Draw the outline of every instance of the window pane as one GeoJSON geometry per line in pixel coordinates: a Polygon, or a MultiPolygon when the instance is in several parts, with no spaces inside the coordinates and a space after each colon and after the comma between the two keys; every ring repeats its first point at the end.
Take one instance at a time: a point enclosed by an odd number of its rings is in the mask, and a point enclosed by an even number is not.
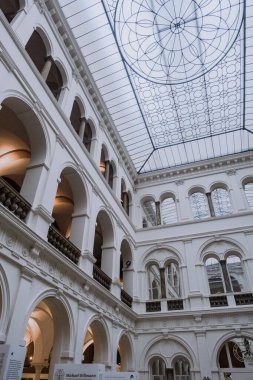
{"type": "Polygon", "coordinates": [[[193,193],[190,198],[191,201],[191,205],[194,219],[202,219],[208,217],[209,217],[209,211],[207,199],[205,194],[198,192],[194,193],[193,193]]]}
{"type": "Polygon", "coordinates": [[[221,216],[231,214],[231,205],[229,195],[227,190],[220,188],[216,188],[218,189],[213,190],[211,194],[213,205],[215,213],[215,216],[221,216]]]}
{"type": "Polygon", "coordinates": [[[247,198],[248,203],[251,210],[253,210],[253,183],[247,183],[244,187],[245,194],[247,198]]]}
{"type": "Polygon", "coordinates": [[[210,259],[207,259],[205,264],[206,266],[207,275],[209,284],[210,292],[212,294],[224,293],[224,289],[222,275],[220,265],[217,259],[213,258],[208,258],[210,259]]]}
{"type": "Polygon", "coordinates": [[[245,280],[243,267],[240,258],[234,255],[232,255],[228,257],[226,261],[228,273],[229,273],[230,279],[232,286],[233,291],[236,292],[240,292],[244,290],[245,286],[245,280]]]}
{"type": "Polygon", "coordinates": [[[180,297],[180,287],[179,274],[179,270],[178,265],[174,263],[170,263],[167,267],[167,294],[168,298],[176,298],[180,297]]]}
{"type": "Polygon", "coordinates": [[[160,273],[159,269],[156,265],[152,265],[148,267],[149,287],[149,298],[152,299],[159,299],[160,297],[160,273]]]}
{"type": "Polygon", "coordinates": [[[156,213],[155,202],[151,200],[143,203],[143,209],[145,217],[149,225],[154,226],[156,225],[156,213]]]}
{"type": "Polygon", "coordinates": [[[163,201],[161,204],[162,224],[167,224],[177,222],[177,216],[176,205],[174,199],[171,197],[163,200],[163,201]]]}

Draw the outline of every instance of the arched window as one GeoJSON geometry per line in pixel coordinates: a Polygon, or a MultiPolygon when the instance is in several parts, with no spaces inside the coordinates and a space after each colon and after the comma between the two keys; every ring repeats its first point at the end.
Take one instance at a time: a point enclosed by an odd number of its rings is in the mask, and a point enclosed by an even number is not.
{"type": "Polygon", "coordinates": [[[110,161],[109,163],[109,177],[108,182],[109,186],[113,189],[114,173],[114,169],[112,164],[111,163],[110,161]]]}
{"type": "Polygon", "coordinates": [[[42,77],[45,81],[47,85],[56,99],[58,100],[63,86],[63,79],[60,70],[48,51],[45,43],[39,32],[36,29],[32,34],[30,38],[25,47],[26,50],[36,67],[41,74],[42,77]]]}
{"type": "Polygon", "coordinates": [[[175,362],[174,366],[175,380],[190,380],[191,378],[190,369],[190,365],[187,359],[183,358],[178,358],[175,362]]]}
{"type": "Polygon", "coordinates": [[[205,263],[209,285],[210,291],[211,294],[215,294],[227,292],[235,292],[235,293],[244,291],[246,287],[245,275],[244,273],[243,266],[239,257],[233,254],[227,256],[226,260],[222,260],[218,261],[218,259],[212,257],[207,259],[205,263]]]}
{"type": "Polygon", "coordinates": [[[73,105],[70,117],[70,121],[73,127],[77,134],[79,134],[81,123],[81,111],[77,101],[75,100],[73,104],[73,105]]]}
{"type": "Polygon", "coordinates": [[[100,162],[100,170],[101,174],[105,177],[106,171],[106,153],[104,148],[103,147],[101,151],[100,162]]]}
{"type": "Polygon", "coordinates": [[[166,380],[166,366],[164,361],[160,358],[155,358],[151,360],[150,365],[150,380],[166,380]]]}
{"type": "Polygon", "coordinates": [[[205,263],[208,281],[210,290],[210,294],[213,294],[224,293],[223,277],[221,267],[218,260],[212,257],[207,259],[205,263]]]}
{"type": "Polygon", "coordinates": [[[233,255],[229,255],[226,260],[226,266],[229,276],[233,292],[239,292],[244,291],[245,285],[245,277],[243,267],[241,261],[241,259],[237,256],[233,255]]]}
{"type": "Polygon", "coordinates": [[[88,152],[92,151],[91,150],[92,136],[92,130],[90,125],[88,121],[86,121],[85,124],[84,134],[83,139],[83,143],[88,152]]]}
{"type": "Polygon", "coordinates": [[[220,216],[227,215],[231,214],[232,210],[230,200],[230,198],[227,190],[223,188],[215,188],[211,193],[212,204],[213,204],[215,216],[220,216]]]}
{"type": "Polygon", "coordinates": [[[196,219],[202,219],[206,218],[210,216],[207,198],[206,195],[201,192],[195,192],[191,194],[190,198],[191,206],[193,214],[193,218],[196,219]]]}
{"type": "Polygon", "coordinates": [[[169,198],[165,198],[161,203],[161,214],[162,224],[168,224],[177,222],[177,213],[175,201],[173,197],[167,197],[169,198]]]}
{"type": "Polygon", "coordinates": [[[125,182],[122,178],[121,183],[121,204],[124,210],[126,211],[127,215],[129,215],[129,196],[127,190],[126,192],[126,187],[125,182]]]}
{"type": "Polygon", "coordinates": [[[18,12],[20,8],[20,4],[19,0],[0,0],[0,8],[4,14],[10,24],[18,12]]]}
{"type": "Polygon", "coordinates": [[[252,180],[249,182],[245,183],[243,187],[244,187],[245,194],[247,199],[250,210],[253,210],[253,180],[252,180]]]}
{"type": "Polygon", "coordinates": [[[149,299],[152,300],[158,299],[161,297],[160,293],[161,285],[160,276],[160,272],[158,266],[155,264],[150,264],[148,268],[148,277],[149,295],[149,299]]]}
{"type": "Polygon", "coordinates": [[[143,202],[143,207],[144,217],[148,226],[154,226],[157,224],[156,221],[156,209],[155,202],[152,200],[148,200],[143,202]]]}
{"type": "Polygon", "coordinates": [[[180,286],[179,271],[179,267],[177,263],[172,262],[168,264],[166,268],[167,280],[167,298],[179,298],[180,296],[180,286]]]}
{"type": "MultiPolygon", "coordinates": [[[[253,342],[251,339],[244,337],[235,337],[230,340],[224,343],[219,353],[218,359],[219,363],[219,367],[223,369],[226,368],[229,372],[234,368],[245,368],[249,369],[253,359],[253,342]]],[[[242,379],[244,374],[240,373],[242,379]]]]}

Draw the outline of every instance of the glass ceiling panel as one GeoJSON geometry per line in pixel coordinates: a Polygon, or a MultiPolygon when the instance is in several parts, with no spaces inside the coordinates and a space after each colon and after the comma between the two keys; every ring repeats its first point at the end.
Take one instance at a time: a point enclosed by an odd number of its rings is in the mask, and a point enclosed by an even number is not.
{"type": "Polygon", "coordinates": [[[122,140],[125,145],[138,173],[144,173],[249,150],[253,149],[253,91],[253,4],[249,0],[90,0],[58,0],[63,12],[69,24],[122,140]]]}

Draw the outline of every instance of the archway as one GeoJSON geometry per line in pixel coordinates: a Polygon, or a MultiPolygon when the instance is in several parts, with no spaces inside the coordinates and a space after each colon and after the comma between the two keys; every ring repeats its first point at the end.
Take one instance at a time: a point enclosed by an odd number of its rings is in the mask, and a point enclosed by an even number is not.
{"type": "Polygon", "coordinates": [[[87,330],[84,341],[83,352],[84,357],[83,362],[88,364],[93,363],[105,363],[109,362],[109,353],[108,344],[109,344],[107,335],[106,330],[103,324],[98,320],[94,320],[90,325],[87,330]]]}
{"type": "Polygon", "coordinates": [[[117,353],[117,370],[123,372],[131,371],[133,368],[133,356],[131,343],[129,337],[125,334],[123,334],[120,339],[119,342],[117,353]]]}
{"type": "Polygon", "coordinates": [[[30,373],[34,373],[34,380],[39,380],[42,372],[43,374],[43,379],[48,378],[48,374],[53,372],[53,365],[60,362],[62,351],[69,351],[70,335],[70,324],[66,309],[61,301],[52,297],[47,297],[35,307],[30,316],[27,323],[25,334],[26,350],[26,354],[23,371],[23,378],[26,379],[30,373]]]}
{"type": "Polygon", "coordinates": [[[220,375],[222,380],[229,378],[229,373],[233,380],[251,380],[253,377],[253,339],[244,336],[238,337],[233,337],[223,343],[218,353],[217,361],[220,369],[220,375]]]}
{"type": "MultiPolygon", "coordinates": [[[[46,159],[47,151],[47,147],[46,140],[42,126],[32,109],[24,101],[14,97],[8,97],[2,103],[2,108],[0,112],[0,175],[4,182],[3,186],[7,189],[5,193],[5,199],[9,193],[9,199],[2,200],[7,205],[9,209],[22,219],[24,219],[27,213],[26,209],[29,209],[30,205],[26,205],[24,212],[21,212],[17,204],[13,202],[16,198],[20,199],[18,193],[28,202],[32,204],[36,194],[40,177],[42,172],[45,168],[43,166],[46,159]]],[[[19,202],[22,204],[22,198],[19,202]]]]}
{"type": "Polygon", "coordinates": [[[54,222],[50,227],[48,236],[50,243],[56,246],[60,250],[69,258],[77,264],[80,254],[80,250],[82,249],[83,235],[85,224],[87,205],[87,200],[84,185],[78,173],[72,167],[67,167],[62,171],[54,202],[52,214],[54,222]]]}
{"type": "Polygon", "coordinates": [[[112,223],[110,218],[108,214],[103,210],[98,213],[96,221],[95,230],[94,243],[93,254],[96,259],[96,266],[104,272],[108,276],[112,279],[113,271],[113,267],[114,245],[114,236],[112,223]]]}

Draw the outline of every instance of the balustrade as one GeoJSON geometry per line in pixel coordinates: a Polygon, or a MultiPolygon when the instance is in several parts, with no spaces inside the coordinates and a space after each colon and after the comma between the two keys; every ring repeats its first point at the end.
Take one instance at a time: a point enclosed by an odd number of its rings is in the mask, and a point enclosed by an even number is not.
{"type": "Polygon", "coordinates": [[[49,228],[48,235],[48,242],[54,246],[56,248],[74,263],[77,264],[80,256],[81,252],[77,247],[62,235],[61,235],[59,231],[57,230],[51,225],[49,228]]]}
{"type": "Polygon", "coordinates": [[[111,282],[112,282],[111,278],[104,273],[98,266],[94,265],[93,268],[93,278],[103,286],[107,289],[110,290],[111,286],[111,282]]]}
{"type": "Polygon", "coordinates": [[[0,178],[0,203],[1,203],[12,212],[19,218],[24,221],[26,217],[31,208],[31,205],[9,184],[1,177],[0,178]]]}

